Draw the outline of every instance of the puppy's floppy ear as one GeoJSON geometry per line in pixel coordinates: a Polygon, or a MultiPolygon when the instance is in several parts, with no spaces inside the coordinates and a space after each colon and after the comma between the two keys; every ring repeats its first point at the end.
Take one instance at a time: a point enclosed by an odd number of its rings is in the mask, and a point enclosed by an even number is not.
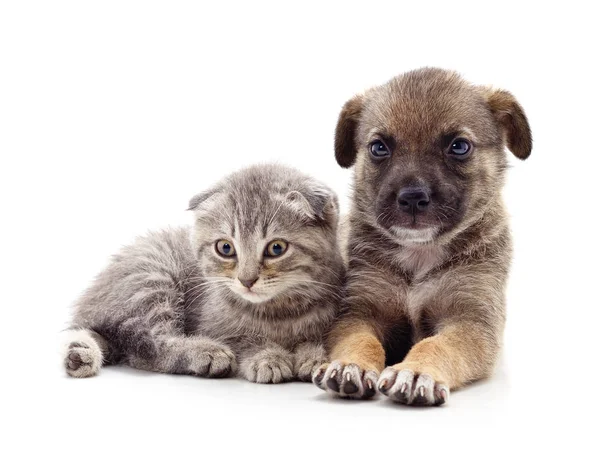
{"type": "Polygon", "coordinates": [[[352,166],[356,160],[357,148],[355,142],[356,129],[357,129],[359,118],[363,108],[364,100],[364,96],[358,95],[345,103],[339,115],[335,133],[335,140],[334,147],[336,160],[341,167],[347,168],[352,166]]]}
{"type": "Polygon", "coordinates": [[[523,109],[511,93],[504,90],[496,90],[488,88],[483,88],[483,93],[491,111],[504,132],[505,141],[510,151],[518,158],[523,160],[529,157],[532,147],[532,136],[528,121],[523,109]]]}
{"type": "Polygon", "coordinates": [[[221,189],[220,187],[214,187],[198,194],[192,197],[189,202],[188,210],[195,210],[206,209],[215,195],[219,193],[221,189]]]}
{"type": "Polygon", "coordinates": [[[339,206],[337,196],[333,191],[326,187],[317,185],[305,190],[299,191],[295,190],[288,192],[285,196],[286,202],[305,217],[310,220],[324,221],[333,226],[337,225],[339,210],[339,206]]]}

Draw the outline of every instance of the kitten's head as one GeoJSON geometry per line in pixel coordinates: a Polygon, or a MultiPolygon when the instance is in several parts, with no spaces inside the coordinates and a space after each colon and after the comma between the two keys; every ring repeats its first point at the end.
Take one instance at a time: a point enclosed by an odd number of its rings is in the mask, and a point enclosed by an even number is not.
{"type": "Polygon", "coordinates": [[[191,198],[189,209],[194,211],[196,220],[193,232],[193,243],[200,268],[208,281],[213,283],[213,288],[233,295],[251,303],[263,303],[283,295],[304,294],[314,292],[322,286],[330,285],[332,273],[337,273],[341,261],[336,242],[338,215],[338,203],[335,194],[323,184],[293,169],[278,165],[259,165],[231,174],[211,189],[191,198]]]}

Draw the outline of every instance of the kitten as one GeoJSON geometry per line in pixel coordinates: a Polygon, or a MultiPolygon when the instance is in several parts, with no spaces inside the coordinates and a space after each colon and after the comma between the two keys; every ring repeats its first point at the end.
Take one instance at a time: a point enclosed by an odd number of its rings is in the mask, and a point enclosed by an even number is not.
{"type": "Polygon", "coordinates": [[[336,195],[322,184],[292,169],[277,165],[253,166],[228,176],[213,188],[192,198],[189,208],[195,215],[195,226],[152,233],[121,250],[75,305],[73,328],[69,330],[64,362],[67,373],[76,378],[96,375],[102,365],[119,363],[150,371],[211,377],[223,377],[237,372],[248,380],[263,383],[276,383],[293,379],[310,381],[313,373],[327,359],[320,339],[336,314],[344,268],[337,244],[338,205],[336,195]]]}

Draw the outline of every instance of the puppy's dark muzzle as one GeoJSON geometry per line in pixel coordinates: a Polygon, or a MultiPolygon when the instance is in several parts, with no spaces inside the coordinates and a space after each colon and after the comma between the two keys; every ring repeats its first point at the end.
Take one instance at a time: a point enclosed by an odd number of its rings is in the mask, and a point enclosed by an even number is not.
{"type": "Polygon", "coordinates": [[[401,189],[399,192],[397,200],[399,208],[403,211],[408,213],[415,214],[426,211],[430,202],[430,192],[427,188],[419,187],[409,187],[401,189]]]}

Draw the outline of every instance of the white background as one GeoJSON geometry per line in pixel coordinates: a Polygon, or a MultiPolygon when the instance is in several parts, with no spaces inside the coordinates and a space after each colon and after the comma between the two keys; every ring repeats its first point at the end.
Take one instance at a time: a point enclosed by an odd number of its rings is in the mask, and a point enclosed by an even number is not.
{"type": "Polygon", "coordinates": [[[22,1],[0,3],[0,45],[1,351],[2,387],[0,448],[3,453],[228,453],[401,453],[440,450],[460,453],[558,449],[597,451],[598,373],[598,168],[599,164],[598,15],[582,2],[443,2],[290,3],[174,2],[36,2],[22,1]],[[189,222],[185,209],[189,197],[227,173],[249,163],[275,160],[293,165],[330,183],[347,207],[351,172],[338,167],[333,156],[333,132],[340,107],[352,95],[402,72],[425,65],[456,69],[473,82],[510,89],[526,109],[534,135],[534,151],[527,162],[512,161],[505,194],[515,236],[515,253],[508,293],[508,319],[503,360],[494,378],[451,394],[449,405],[434,409],[411,409],[392,405],[382,399],[365,402],[334,401],[310,384],[256,385],[239,380],[209,380],[144,373],[125,368],[106,368],[94,379],[75,380],[65,377],[58,354],[58,334],[68,324],[69,306],[117,248],[149,229],[189,222]]]}

